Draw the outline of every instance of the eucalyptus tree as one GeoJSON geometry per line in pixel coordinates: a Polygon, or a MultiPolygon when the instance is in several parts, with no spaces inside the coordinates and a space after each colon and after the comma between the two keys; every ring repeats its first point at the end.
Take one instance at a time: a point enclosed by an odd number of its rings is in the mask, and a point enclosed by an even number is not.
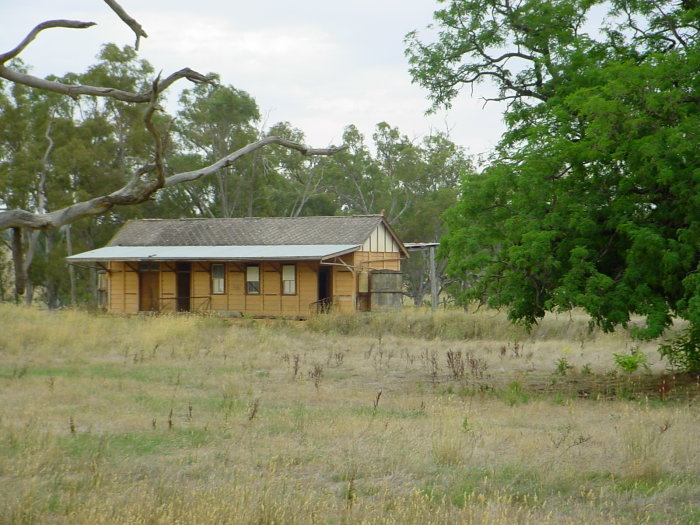
{"type": "MultiPolygon", "coordinates": [[[[51,175],[49,156],[53,148],[52,129],[55,120],[56,98],[37,93],[23,86],[15,86],[12,90],[0,89],[0,169],[0,192],[4,201],[10,205],[46,211],[50,189],[46,181],[51,175]]],[[[40,231],[34,231],[28,236],[26,256],[15,263],[18,274],[22,276],[18,286],[22,289],[31,284],[26,275],[39,246],[40,231]]],[[[18,60],[13,63],[20,70],[27,70],[18,60]]]]}
{"type": "Polygon", "coordinates": [[[380,201],[382,190],[381,174],[362,134],[357,127],[351,124],[346,127],[343,134],[343,142],[347,146],[346,150],[329,159],[328,168],[328,176],[332,183],[334,198],[338,209],[345,213],[360,214],[375,214],[380,212],[382,208],[380,201]]]}
{"type": "MultiPolygon", "coordinates": [[[[203,162],[210,163],[230,152],[258,139],[260,113],[256,102],[249,94],[233,87],[208,84],[200,84],[191,89],[183,90],[179,100],[179,109],[176,122],[176,133],[182,144],[182,151],[197,154],[203,162]]],[[[258,160],[253,153],[235,164],[218,170],[213,177],[200,181],[197,185],[198,194],[213,196],[207,203],[207,214],[211,216],[224,217],[247,215],[251,207],[251,195],[254,191],[258,160]]],[[[218,75],[209,74],[209,78],[219,81],[218,75]]]]}
{"type": "MultiPolygon", "coordinates": [[[[264,189],[265,202],[272,207],[270,214],[286,216],[334,215],[338,210],[332,196],[333,185],[328,174],[328,157],[307,157],[298,155],[286,148],[273,146],[264,151],[263,160],[268,179],[264,189]]],[[[267,131],[268,135],[284,137],[295,142],[304,142],[305,138],[304,133],[287,122],[278,122],[267,131]]]]}
{"type": "Polygon", "coordinates": [[[691,346],[700,344],[700,209],[698,205],[700,152],[697,130],[700,126],[700,5],[696,2],[617,0],[606,2],[591,0],[526,0],[515,3],[505,0],[452,0],[435,13],[438,38],[425,44],[415,32],[408,35],[408,52],[414,81],[428,89],[435,107],[449,105],[463,88],[491,80],[498,92],[484,98],[507,102],[504,118],[508,127],[486,170],[463,179],[459,204],[446,215],[448,229],[442,253],[449,258],[449,271],[456,277],[471,276],[472,286],[458,295],[463,302],[478,298],[493,306],[508,307],[512,319],[530,325],[549,311],[583,307],[598,325],[607,330],[628,325],[633,315],[644,316],[645,324],[634,328],[637,335],[650,338],[660,336],[677,315],[691,322],[691,346]],[[608,13],[596,27],[586,19],[608,13]]]}

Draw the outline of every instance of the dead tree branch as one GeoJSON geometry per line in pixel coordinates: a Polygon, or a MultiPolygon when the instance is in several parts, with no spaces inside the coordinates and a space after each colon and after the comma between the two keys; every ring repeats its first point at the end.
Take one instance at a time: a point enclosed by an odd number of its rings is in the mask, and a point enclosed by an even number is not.
{"type": "Polygon", "coordinates": [[[0,55],[0,64],[3,64],[19,55],[36,37],[43,30],[51,28],[67,28],[80,29],[90,27],[96,25],[94,22],[85,22],[70,20],[49,20],[41,23],[34,27],[26,37],[13,49],[0,55]]]}
{"type": "Polygon", "coordinates": [[[130,27],[135,34],[136,38],[134,49],[139,50],[140,37],[147,38],[148,36],[142,26],[134,19],[114,0],[104,0],[107,5],[130,27]]]}
{"type": "MultiPolygon", "coordinates": [[[[347,148],[346,146],[336,147],[332,147],[323,149],[311,148],[305,145],[279,137],[273,136],[269,136],[250,144],[220,159],[214,163],[201,169],[187,172],[178,173],[167,178],[165,183],[165,187],[169,187],[181,183],[194,181],[205,176],[210,175],[223,168],[229,166],[238,159],[263,147],[270,145],[279,145],[297,151],[303,155],[309,156],[332,155],[347,148]]],[[[3,224],[0,221],[0,229],[3,224]]]]}
{"type": "Polygon", "coordinates": [[[165,182],[164,151],[163,139],[158,131],[152,121],[153,116],[157,110],[161,109],[158,105],[158,86],[160,75],[152,83],[152,94],[151,101],[144,117],[144,122],[147,129],[152,136],[154,141],[155,170],[157,177],[157,184],[156,189],[162,188],[165,182]]]}
{"type": "Polygon", "coordinates": [[[178,80],[184,78],[194,83],[207,83],[216,85],[213,80],[189,68],[184,68],[173,73],[156,84],[153,89],[142,93],[133,93],[115,88],[83,85],[72,85],[44,79],[14,70],[4,65],[8,61],[18,56],[36,37],[43,30],[53,28],[65,28],[80,29],[95,26],[94,22],[84,22],[69,20],[52,20],[40,23],[13,49],[0,55],[0,77],[14,83],[66,95],[74,98],[81,95],[112,98],[131,103],[150,103],[154,92],[162,92],[178,80]]]}
{"type": "MultiPolygon", "coordinates": [[[[100,97],[107,97],[130,103],[149,103],[153,95],[153,89],[140,93],[134,93],[114,88],[83,85],[71,85],[40,78],[13,70],[5,66],[0,65],[0,77],[14,83],[66,95],[74,98],[80,95],[84,95],[100,97]]],[[[157,92],[161,93],[176,81],[182,78],[198,83],[204,82],[216,85],[213,80],[189,68],[184,68],[170,75],[157,84],[157,92]]]]}

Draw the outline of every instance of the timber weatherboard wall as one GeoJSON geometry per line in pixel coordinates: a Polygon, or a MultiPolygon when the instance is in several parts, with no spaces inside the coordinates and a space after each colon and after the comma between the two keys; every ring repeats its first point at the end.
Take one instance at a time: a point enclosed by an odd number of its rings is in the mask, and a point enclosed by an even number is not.
{"type": "MultiPolygon", "coordinates": [[[[287,295],[281,293],[281,267],[289,261],[259,263],[261,279],[261,289],[259,294],[249,294],[245,292],[246,263],[225,263],[225,286],[223,295],[211,293],[211,262],[192,262],[191,281],[191,311],[235,311],[248,315],[276,315],[291,316],[308,315],[318,298],[318,270],[320,266],[319,261],[298,261],[294,263],[296,274],[296,293],[287,295]]],[[[138,263],[110,262],[109,267],[110,275],[108,293],[109,310],[116,313],[135,313],[139,311],[139,280],[138,263]]],[[[166,313],[176,312],[177,307],[176,278],[174,263],[160,262],[159,267],[159,312],[166,313]]],[[[339,311],[352,311],[355,283],[351,272],[342,267],[332,266],[332,291],[339,311]]]]}
{"type": "MultiPolygon", "coordinates": [[[[249,294],[245,293],[246,263],[225,263],[225,286],[223,294],[214,294],[211,290],[211,262],[192,262],[191,277],[191,311],[236,311],[249,315],[308,315],[318,298],[318,272],[321,265],[318,261],[298,261],[294,263],[296,274],[296,294],[286,295],[281,293],[281,267],[289,261],[259,263],[261,280],[260,294],[249,294]]],[[[108,292],[109,310],[116,313],[135,313],[139,311],[139,281],[138,262],[110,262],[109,267],[110,275],[108,292]]],[[[377,254],[347,254],[339,259],[348,266],[338,262],[331,265],[331,288],[334,307],[337,311],[349,312],[354,310],[357,291],[357,271],[350,269],[359,262],[365,267],[370,267],[360,261],[364,258],[373,257],[377,254]]],[[[159,281],[158,312],[174,313],[177,308],[177,296],[175,264],[171,262],[160,262],[158,271],[159,281]]],[[[383,269],[396,264],[383,264],[371,263],[372,269],[383,269]]]]}

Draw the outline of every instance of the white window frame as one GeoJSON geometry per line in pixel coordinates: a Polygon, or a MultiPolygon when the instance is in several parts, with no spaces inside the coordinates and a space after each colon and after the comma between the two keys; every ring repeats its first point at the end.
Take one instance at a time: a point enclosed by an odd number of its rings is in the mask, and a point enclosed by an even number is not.
{"type": "Polygon", "coordinates": [[[257,264],[253,265],[246,265],[246,286],[245,290],[247,295],[261,295],[261,278],[260,265],[257,264]],[[252,291],[251,287],[252,282],[257,284],[257,289],[252,291]]]}
{"type": "Polygon", "coordinates": [[[282,277],[282,295],[296,295],[296,284],[297,280],[296,273],[296,264],[283,264],[281,273],[282,277]]]}
{"type": "Polygon", "coordinates": [[[220,295],[225,294],[225,264],[221,263],[211,263],[211,293],[214,295],[220,295]],[[217,276],[216,274],[220,272],[217,276]]]}

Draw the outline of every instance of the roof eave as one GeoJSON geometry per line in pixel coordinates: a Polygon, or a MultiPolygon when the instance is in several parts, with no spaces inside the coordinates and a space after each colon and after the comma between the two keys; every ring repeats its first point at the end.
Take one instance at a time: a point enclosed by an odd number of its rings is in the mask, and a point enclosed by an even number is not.
{"type": "Polygon", "coordinates": [[[338,252],[321,257],[320,260],[323,261],[328,259],[342,256],[357,251],[361,248],[361,244],[356,246],[350,249],[342,250],[338,252]]]}
{"type": "MultiPolygon", "coordinates": [[[[149,261],[153,262],[176,261],[235,261],[239,262],[252,261],[320,261],[331,258],[342,256],[356,251],[360,249],[362,245],[353,245],[339,250],[328,253],[305,255],[283,255],[279,254],[271,255],[242,256],[222,255],[212,255],[212,254],[200,256],[184,255],[153,255],[145,256],[121,255],[117,254],[109,256],[92,255],[88,252],[71,256],[65,258],[68,263],[95,262],[144,262],[149,261]]],[[[133,247],[124,247],[128,249],[133,247]]]]}

